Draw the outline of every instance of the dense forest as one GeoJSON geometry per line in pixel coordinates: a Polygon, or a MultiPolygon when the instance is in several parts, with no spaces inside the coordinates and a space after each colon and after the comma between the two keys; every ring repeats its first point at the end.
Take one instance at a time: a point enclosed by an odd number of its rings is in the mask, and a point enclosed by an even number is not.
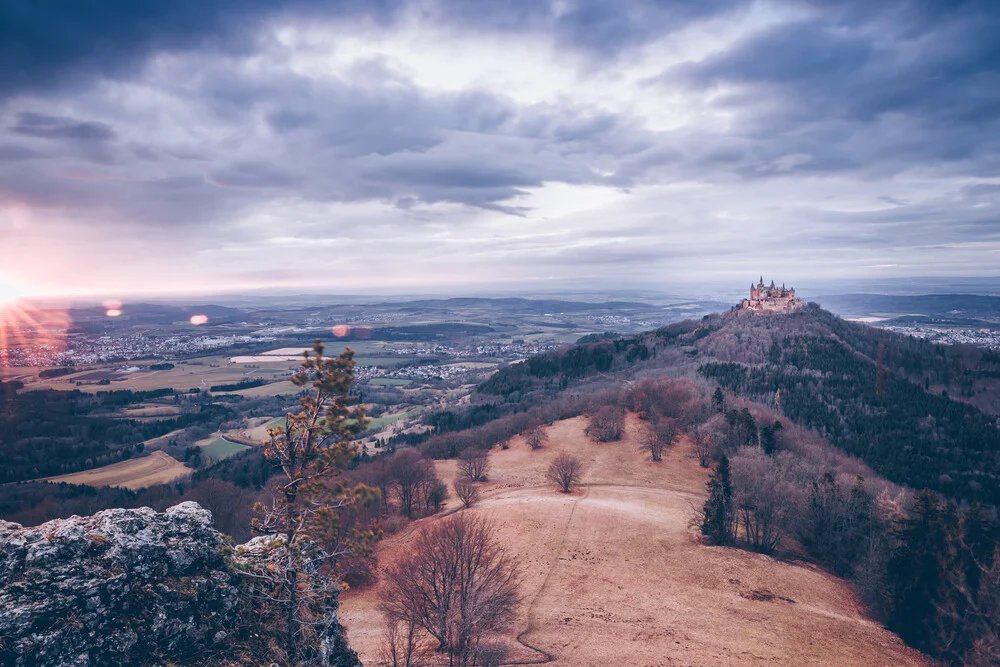
{"type": "Polygon", "coordinates": [[[982,500],[1000,504],[1000,431],[994,418],[969,405],[927,392],[921,387],[886,370],[836,340],[814,337],[799,337],[773,342],[772,363],[752,366],[731,362],[704,364],[700,371],[734,392],[754,398],[772,398],[789,418],[820,433],[846,452],[859,457],[889,479],[916,488],[930,488],[956,498],[982,500]]]}
{"type": "Polygon", "coordinates": [[[14,387],[7,385],[0,404],[0,454],[4,463],[0,470],[0,483],[32,479],[70,473],[124,460],[143,452],[143,441],[196,424],[219,424],[233,413],[226,407],[209,403],[190,406],[190,410],[173,418],[151,421],[113,418],[112,409],[170,395],[172,390],[145,392],[122,390],[89,394],[78,391],[57,391],[53,390],[16,392],[14,387]]]}
{"type": "MultiPolygon", "coordinates": [[[[740,395],[775,405],[790,419],[816,431],[849,454],[859,457],[889,479],[917,489],[930,488],[952,498],[1000,504],[1000,420],[967,403],[928,389],[934,381],[985,377],[995,372],[996,353],[949,348],[840,320],[816,308],[790,318],[784,328],[780,319],[735,320],[724,335],[750,341],[750,353],[741,358],[738,350],[716,353],[730,361],[711,361],[700,366],[701,373],[740,395]]],[[[708,338],[705,346],[719,342],[708,338]]]]}

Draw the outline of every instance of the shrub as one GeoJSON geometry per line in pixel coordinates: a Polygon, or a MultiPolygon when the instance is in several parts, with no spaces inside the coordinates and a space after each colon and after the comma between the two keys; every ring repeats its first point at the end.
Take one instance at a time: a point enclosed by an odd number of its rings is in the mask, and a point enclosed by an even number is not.
{"type": "Polygon", "coordinates": [[[460,477],[454,482],[453,487],[456,494],[466,508],[468,508],[475,504],[479,499],[479,490],[473,481],[466,477],[460,477]]]}
{"type": "Polygon", "coordinates": [[[578,483],[582,472],[582,467],[578,458],[567,453],[560,453],[552,462],[547,471],[547,477],[561,489],[563,493],[569,493],[573,485],[578,483]]]}
{"type": "Polygon", "coordinates": [[[624,411],[620,406],[604,405],[592,416],[585,433],[598,442],[608,442],[621,440],[625,426],[624,411]]]}
{"type": "Polygon", "coordinates": [[[459,471],[460,475],[467,478],[472,481],[486,481],[486,477],[489,467],[489,452],[472,447],[470,447],[462,451],[459,457],[459,471]]]}

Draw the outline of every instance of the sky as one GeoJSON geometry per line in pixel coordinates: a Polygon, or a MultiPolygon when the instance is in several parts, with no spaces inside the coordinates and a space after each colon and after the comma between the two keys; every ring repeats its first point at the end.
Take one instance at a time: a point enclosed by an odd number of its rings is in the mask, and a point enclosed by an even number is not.
{"type": "Polygon", "coordinates": [[[992,0],[697,0],[509,0],[178,0],[142,4],[132,0],[4,0],[0,5],[0,294],[162,293],[310,288],[342,293],[640,287],[658,289],[705,280],[745,283],[762,275],[789,284],[819,280],[1000,275],[1000,4],[992,0]]]}

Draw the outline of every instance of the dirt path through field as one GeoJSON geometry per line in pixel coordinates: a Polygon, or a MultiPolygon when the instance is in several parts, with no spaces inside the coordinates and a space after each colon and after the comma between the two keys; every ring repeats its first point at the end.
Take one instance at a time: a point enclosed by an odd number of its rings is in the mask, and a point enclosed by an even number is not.
{"type": "MultiPolygon", "coordinates": [[[[928,663],[867,617],[854,591],[843,581],[808,565],[788,563],[734,549],[706,546],[688,525],[693,507],[703,503],[706,471],[698,466],[686,439],[673,448],[662,463],[654,464],[639,450],[637,424],[630,418],[628,436],[621,443],[595,444],[584,437],[582,419],[558,422],[549,429],[550,442],[543,450],[531,451],[516,438],[509,450],[494,450],[489,482],[483,485],[483,499],[471,511],[487,514],[496,524],[502,541],[516,556],[521,567],[523,600],[510,638],[509,664],[548,664],[568,667],[617,666],[784,664],[791,665],[922,665],[928,663]],[[548,461],[562,451],[571,451],[585,462],[584,485],[571,495],[561,494],[543,480],[548,461]]],[[[381,631],[376,589],[346,592],[341,613],[351,641],[367,664],[376,665],[381,631]]],[[[419,526],[440,519],[439,515],[418,522],[380,545],[380,561],[387,564],[403,553],[419,526]]],[[[455,475],[455,463],[439,462],[439,474],[449,483],[455,475]]],[[[454,499],[448,511],[458,511],[454,499]]]]}

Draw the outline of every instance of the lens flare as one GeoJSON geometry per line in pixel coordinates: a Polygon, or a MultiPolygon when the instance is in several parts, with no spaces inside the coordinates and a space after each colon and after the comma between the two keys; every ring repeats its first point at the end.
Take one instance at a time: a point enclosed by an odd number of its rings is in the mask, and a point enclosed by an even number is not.
{"type": "Polygon", "coordinates": [[[68,309],[56,308],[39,308],[34,306],[25,299],[22,291],[0,305],[0,367],[29,367],[55,365],[59,354],[66,350],[65,338],[67,330],[72,324],[68,309]]]}
{"type": "Polygon", "coordinates": [[[201,314],[197,314],[190,317],[190,324],[197,326],[202,325],[207,323],[209,318],[205,315],[201,314]]]}
{"type": "Polygon", "coordinates": [[[11,304],[28,295],[28,292],[20,285],[12,281],[0,276],[0,307],[11,304]]]}
{"type": "Polygon", "coordinates": [[[112,318],[121,316],[123,311],[119,308],[110,308],[106,310],[106,316],[112,318]]]}
{"type": "Polygon", "coordinates": [[[348,336],[351,330],[349,326],[343,324],[339,324],[332,327],[332,334],[338,338],[342,338],[348,336]]]}

